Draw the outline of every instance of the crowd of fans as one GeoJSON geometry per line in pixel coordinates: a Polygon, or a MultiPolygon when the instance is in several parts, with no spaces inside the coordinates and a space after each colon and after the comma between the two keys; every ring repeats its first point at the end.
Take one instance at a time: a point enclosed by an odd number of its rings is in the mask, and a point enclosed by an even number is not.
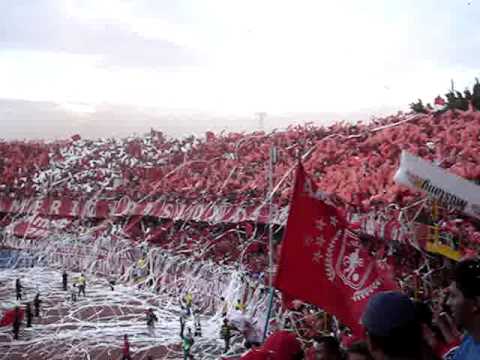
{"type": "MultiPolygon", "coordinates": [[[[0,196],[12,198],[42,197],[85,199],[120,199],[126,196],[135,201],[154,200],[181,201],[187,203],[221,201],[238,206],[261,205],[268,196],[268,165],[271,146],[277,149],[277,160],[272,171],[276,190],[272,197],[273,203],[281,207],[288,205],[293,176],[287,176],[301,156],[306,171],[312,175],[320,188],[350,213],[359,216],[373,213],[376,220],[386,222],[390,219],[398,219],[401,211],[421,199],[419,194],[394,184],[393,175],[398,168],[401,151],[406,150],[473,182],[480,183],[480,117],[476,101],[480,85],[477,84],[466,108],[450,107],[436,111],[421,111],[417,114],[400,114],[364,123],[349,124],[343,123],[320,127],[310,124],[292,127],[282,131],[220,134],[207,133],[201,138],[192,136],[181,139],[171,139],[154,130],[145,135],[120,139],[85,140],[76,135],[67,141],[47,142],[0,142],[0,196]]],[[[191,256],[195,259],[244,264],[250,273],[261,277],[267,265],[268,225],[248,222],[233,224],[214,224],[167,219],[143,218],[119,218],[112,220],[85,219],[72,221],[63,231],[79,234],[94,227],[98,236],[118,235],[140,241],[147,240],[171,251],[191,256]]],[[[445,283],[445,259],[431,257],[406,244],[392,243],[385,247],[385,239],[365,235],[361,238],[375,256],[394,262],[397,278],[403,280],[404,290],[417,298],[432,299],[438,295],[438,286],[445,283]]],[[[480,247],[479,223],[449,209],[433,209],[431,205],[414,209],[417,225],[439,225],[441,234],[455,250],[477,252],[480,247]]],[[[382,328],[380,333],[371,332],[371,346],[383,351],[390,346],[382,328]]],[[[18,217],[0,213],[1,224],[6,225],[18,217]]],[[[281,239],[282,226],[274,226],[275,240],[281,239]]],[[[399,306],[409,307],[405,299],[398,298],[399,306]]]]}
{"type": "Polygon", "coordinates": [[[480,297],[480,258],[460,261],[456,266],[452,274],[449,287],[446,291],[447,299],[432,298],[432,302],[444,304],[441,309],[397,291],[381,292],[371,297],[365,309],[361,320],[365,333],[352,336],[341,327],[316,325],[325,329],[324,333],[314,336],[309,343],[302,343],[302,337],[295,336],[290,324],[272,334],[263,345],[252,350],[240,359],[274,359],[295,360],[299,359],[344,360],[438,360],[442,359],[471,360],[480,359],[480,316],[478,312],[480,297]]]}
{"type": "MultiPolygon", "coordinates": [[[[298,126],[270,133],[257,132],[246,134],[233,133],[216,135],[208,132],[204,138],[167,139],[160,132],[152,131],[144,136],[121,139],[75,140],[50,143],[18,142],[0,142],[1,195],[15,197],[41,195],[80,197],[120,198],[126,195],[137,202],[145,197],[181,199],[187,201],[199,200],[210,201],[220,199],[243,205],[247,202],[262,203],[267,193],[267,168],[270,146],[276,146],[278,161],[274,169],[274,178],[277,183],[296,162],[299,155],[311,150],[305,160],[305,166],[315,178],[323,191],[337,194],[345,203],[361,207],[363,211],[374,202],[407,205],[417,196],[393,184],[393,174],[397,168],[401,151],[405,150],[434,162],[469,180],[480,181],[480,166],[477,155],[480,132],[480,113],[467,111],[457,115],[449,111],[437,117],[432,115],[416,116],[402,114],[372,121],[367,124],[337,124],[327,127],[317,127],[312,125],[298,126]]],[[[274,200],[280,204],[287,204],[292,177],[281,183],[274,200]]]]}
{"type": "MultiPolygon", "coordinates": [[[[51,142],[0,142],[0,196],[14,198],[44,196],[80,199],[119,199],[126,196],[135,201],[163,199],[188,203],[197,202],[221,201],[237,206],[264,204],[268,191],[267,173],[270,148],[275,145],[277,153],[273,176],[276,189],[272,202],[280,207],[288,205],[293,176],[286,176],[302,154],[305,170],[314,177],[319,188],[335,197],[339,205],[358,218],[367,215],[376,222],[385,224],[392,220],[398,220],[401,210],[422,199],[421,195],[393,183],[393,175],[398,167],[401,150],[407,150],[473,182],[480,182],[480,113],[471,108],[465,111],[449,110],[436,114],[400,114],[357,124],[342,123],[318,127],[311,124],[292,127],[282,131],[220,134],[207,133],[201,138],[192,136],[181,139],[168,138],[153,129],[146,135],[119,139],[86,140],[74,135],[70,140],[51,142]]],[[[133,217],[101,220],[95,219],[74,220],[62,230],[67,233],[127,237],[137,241],[145,240],[198,259],[212,259],[220,263],[240,263],[253,273],[262,273],[267,263],[267,226],[252,222],[215,224],[177,220],[133,217]]],[[[478,223],[458,213],[439,208],[435,221],[432,206],[411,207],[409,237],[421,238],[429,226],[438,224],[440,238],[462,253],[479,251],[480,235],[478,223]]],[[[362,239],[379,258],[390,255],[400,278],[423,266],[426,257],[414,248],[379,236],[366,236],[362,239]]],[[[9,225],[18,215],[0,214],[3,227],[9,225]]],[[[282,226],[275,226],[275,242],[281,239],[282,226]]]]}
{"type": "MultiPolygon", "coordinates": [[[[400,210],[421,199],[418,194],[393,183],[393,175],[398,167],[401,150],[407,150],[473,182],[480,182],[480,113],[471,109],[459,112],[447,111],[440,114],[400,114],[364,123],[350,124],[340,123],[325,127],[318,127],[308,124],[270,133],[265,132],[218,134],[208,133],[202,138],[171,139],[154,130],[144,136],[115,139],[84,140],[75,135],[68,141],[46,143],[30,142],[0,142],[0,196],[18,199],[43,196],[80,199],[120,199],[126,196],[134,201],[158,200],[187,203],[219,201],[241,207],[263,204],[268,194],[267,167],[271,146],[277,147],[277,160],[273,174],[276,190],[271,201],[280,207],[288,205],[293,176],[286,176],[303,153],[305,169],[314,176],[320,189],[335,196],[343,207],[356,214],[374,213],[387,220],[398,218],[400,210]]],[[[480,236],[476,224],[458,214],[445,211],[440,220],[442,228],[459,246],[476,248],[480,243],[480,236]]]]}
{"type": "MultiPolygon", "coordinates": [[[[378,293],[370,298],[361,320],[366,333],[353,337],[340,327],[324,327],[325,332],[314,337],[309,345],[304,345],[288,331],[277,331],[259,348],[242,357],[242,359],[285,359],[360,360],[408,359],[419,360],[453,359],[458,360],[471,360],[480,358],[480,320],[478,309],[480,298],[480,258],[460,261],[456,266],[452,274],[449,287],[445,292],[447,299],[434,297],[430,303],[423,302],[402,292],[392,291],[378,293]],[[433,304],[442,304],[440,309],[433,304]]],[[[289,325],[285,330],[292,330],[289,325]]]]}

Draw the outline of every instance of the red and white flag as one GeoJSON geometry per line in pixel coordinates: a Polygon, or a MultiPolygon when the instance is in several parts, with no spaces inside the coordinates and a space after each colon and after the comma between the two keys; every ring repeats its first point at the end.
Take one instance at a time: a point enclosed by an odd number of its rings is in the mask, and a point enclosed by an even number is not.
{"type": "Polygon", "coordinates": [[[51,233],[48,225],[49,221],[47,219],[32,215],[32,216],[24,218],[10,224],[10,225],[7,229],[7,233],[10,232],[15,236],[27,239],[42,239],[47,237],[51,233]]]}
{"type": "Polygon", "coordinates": [[[280,290],[287,299],[299,299],[316,305],[336,317],[356,334],[360,334],[362,329],[359,322],[364,308],[370,296],[378,292],[397,288],[392,280],[381,275],[388,274],[387,265],[372,258],[362,246],[357,235],[348,229],[347,224],[339,209],[327,203],[311,179],[306,176],[302,165],[298,165],[296,180],[288,220],[275,282],[275,287],[280,290]]]}

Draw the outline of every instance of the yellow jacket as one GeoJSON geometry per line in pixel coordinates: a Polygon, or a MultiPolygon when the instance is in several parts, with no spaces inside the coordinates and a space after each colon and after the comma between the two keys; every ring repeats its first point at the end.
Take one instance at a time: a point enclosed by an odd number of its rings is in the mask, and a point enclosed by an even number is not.
{"type": "Polygon", "coordinates": [[[238,310],[242,311],[242,313],[245,309],[245,305],[242,303],[238,303],[235,305],[235,309],[238,310]]]}
{"type": "Polygon", "coordinates": [[[189,292],[185,297],[185,302],[187,306],[190,306],[192,304],[193,298],[191,294],[189,292]]]}
{"type": "Polygon", "coordinates": [[[85,285],[86,283],[86,278],[83,276],[79,276],[81,277],[78,277],[77,281],[79,285],[85,285]]]}

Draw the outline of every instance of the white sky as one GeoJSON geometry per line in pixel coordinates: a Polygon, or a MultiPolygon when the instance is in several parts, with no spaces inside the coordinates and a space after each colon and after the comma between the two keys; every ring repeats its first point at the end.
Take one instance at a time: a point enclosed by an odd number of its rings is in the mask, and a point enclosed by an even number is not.
{"type": "Polygon", "coordinates": [[[429,101],[437,94],[446,92],[453,77],[459,90],[471,84],[479,74],[480,36],[477,23],[480,6],[479,1],[445,0],[334,1],[228,0],[138,0],[134,1],[106,0],[4,0],[0,5],[0,98],[8,98],[76,103],[110,103],[245,114],[261,111],[272,113],[297,112],[355,111],[382,106],[404,107],[419,96],[429,101]]]}

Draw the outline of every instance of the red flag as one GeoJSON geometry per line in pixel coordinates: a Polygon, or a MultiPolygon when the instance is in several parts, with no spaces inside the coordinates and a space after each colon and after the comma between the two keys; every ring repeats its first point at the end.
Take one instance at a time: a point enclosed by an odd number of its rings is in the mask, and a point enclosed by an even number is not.
{"type": "Polygon", "coordinates": [[[35,216],[31,216],[31,217],[24,219],[18,221],[12,224],[13,226],[13,234],[18,237],[29,239],[40,239],[44,238],[50,234],[50,230],[48,227],[48,220],[35,216]]]}
{"type": "Polygon", "coordinates": [[[395,288],[392,281],[386,281],[380,275],[381,270],[386,272],[385,265],[373,259],[361,245],[358,237],[347,228],[346,221],[338,209],[326,203],[324,197],[319,193],[311,179],[307,178],[302,166],[299,165],[284,239],[275,284],[287,297],[299,299],[316,305],[335,316],[344,324],[351,328],[353,332],[359,334],[362,330],[359,321],[365,306],[370,296],[378,292],[395,288]]]}
{"type": "Polygon", "coordinates": [[[300,343],[296,338],[295,334],[287,331],[281,330],[270,335],[262,346],[249,351],[240,358],[240,360],[289,360],[298,358],[298,354],[302,352],[302,348],[300,343]]]}
{"type": "MultiPolygon", "coordinates": [[[[13,324],[13,323],[15,319],[15,309],[11,309],[6,311],[0,321],[0,326],[7,326],[13,324]]],[[[20,320],[23,320],[24,316],[24,311],[21,307],[19,310],[19,314],[20,320]]]]}
{"type": "Polygon", "coordinates": [[[215,140],[215,138],[216,138],[214,133],[210,131],[207,131],[206,134],[206,140],[207,142],[211,142],[215,140]]]}
{"type": "Polygon", "coordinates": [[[444,99],[440,96],[437,96],[434,101],[434,103],[435,105],[444,106],[446,103],[444,99]]]}

